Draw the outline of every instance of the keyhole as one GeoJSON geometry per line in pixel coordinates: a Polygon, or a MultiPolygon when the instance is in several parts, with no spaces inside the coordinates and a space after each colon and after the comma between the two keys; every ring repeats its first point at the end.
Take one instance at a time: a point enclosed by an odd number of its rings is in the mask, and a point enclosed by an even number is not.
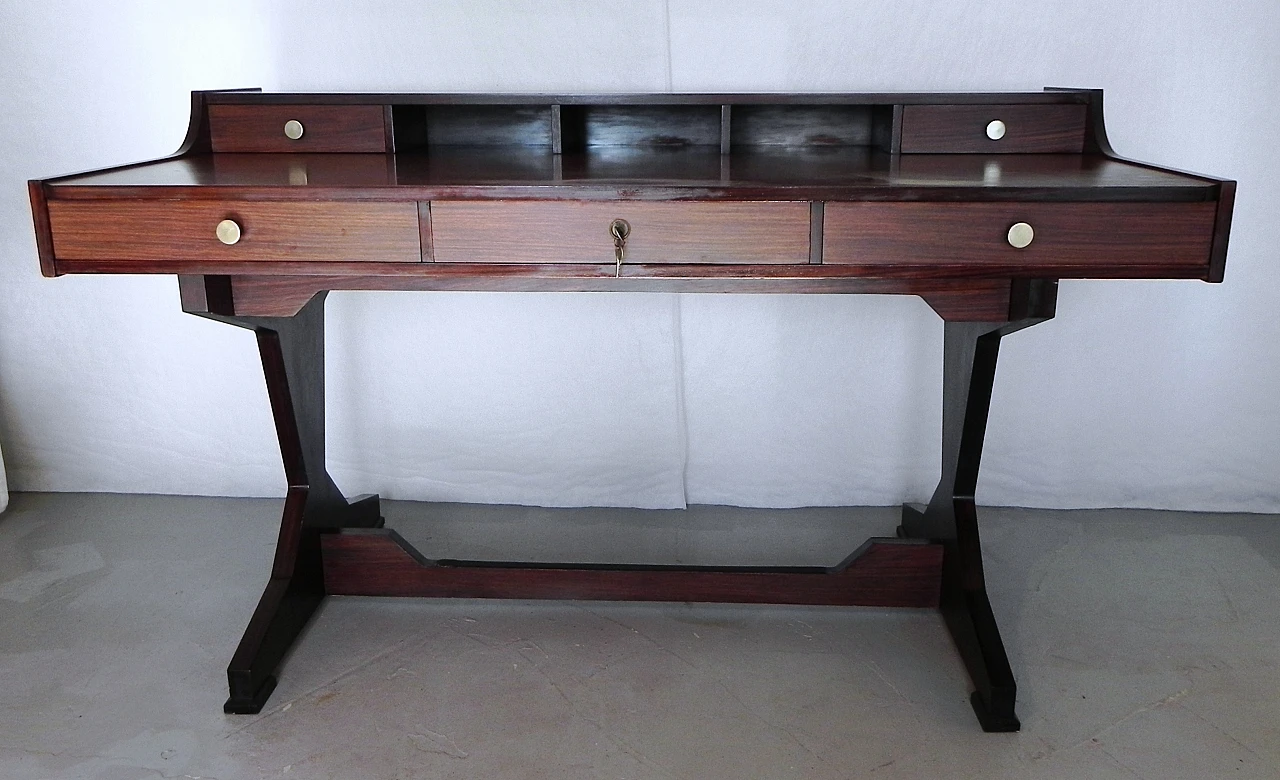
{"type": "Polygon", "coordinates": [[[617,242],[625,241],[629,235],[631,227],[627,221],[622,219],[615,219],[610,225],[610,234],[617,242]]]}

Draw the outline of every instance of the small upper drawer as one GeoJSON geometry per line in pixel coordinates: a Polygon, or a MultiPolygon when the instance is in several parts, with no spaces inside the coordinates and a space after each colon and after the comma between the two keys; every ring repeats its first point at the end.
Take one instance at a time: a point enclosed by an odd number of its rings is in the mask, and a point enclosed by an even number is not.
{"type": "Polygon", "coordinates": [[[614,240],[609,229],[614,220],[625,220],[628,225],[624,263],[780,264],[809,262],[810,210],[808,202],[634,202],[532,201],[432,201],[430,209],[435,261],[445,262],[482,263],[569,263],[614,264],[614,240]]]}
{"type": "Polygon", "coordinates": [[[1169,203],[1009,203],[829,202],[825,206],[823,263],[874,266],[955,266],[1016,268],[1075,276],[1140,276],[1144,267],[1208,269],[1216,206],[1213,202],[1169,203]]]}
{"type": "Polygon", "coordinates": [[[385,152],[389,150],[386,111],[383,105],[296,105],[274,104],[213,104],[208,107],[212,152],[385,152]]]}
{"type": "Polygon", "coordinates": [[[198,200],[174,201],[53,201],[48,202],[54,257],[61,260],[154,261],[358,261],[417,262],[421,260],[417,205],[412,202],[253,202],[198,200]]]}
{"type": "Polygon", "coordinates": [[[1084,104],[1012,104],[1008,105],[909,105],[902,108],[901,152],[906,153],[1079,153],[1083,152],[1087,110],[1084,104]]]}

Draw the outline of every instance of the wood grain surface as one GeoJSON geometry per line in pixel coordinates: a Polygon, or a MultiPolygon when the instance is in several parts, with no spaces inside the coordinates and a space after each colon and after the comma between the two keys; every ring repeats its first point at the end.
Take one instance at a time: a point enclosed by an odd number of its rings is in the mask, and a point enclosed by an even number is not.
{"type": "Polygon", "coordinates": [[[1115,268],[1208,269],[1216,206],[1213,202],[1144,204],[1124,203],[901,203],[845,202],[826,204],[824,219],[824,263],[869,266],[961,265],[1023,269],[1014,275],[1056,275],[1071,276],[1110,275],[1115,268]],[[1008,244],[1007,230],[1017,221],[1031,224],[1035,235],[1031,245],[1019,250],[1008,244]]]}
{"type": "Polygon", "coordinates": [[[532,146],[550,148],[552,144],[553,119],[551,106],[512,105],[508,106],[476,105],[440,105],[436,106],[392,106],[397,152],[412,151],[441,146],[490,147],[532,146]]]}
{"type": "Polygon", "coordinates": [[[909,153],[1080,153],[1084,145],[1087,109],[1084,105],[993,105],[913,105],[904,107],[902,121],[901,152],[909,153]],[[986,134],[986,126],[993,120],[1002,120],[1006,126],[1006,134],[1000,140],[991,140],[986,134]]]}
{"type": "Polygon", "coordinates": [[[46,277],[53,277],[57,274],[46,195],[43,183],[39,181],[28,181],[28,193],[34,221],[35,234],[37,250],[42,275],[46,277]]]}
{"type": "Polygon", "coordinates": [[[55,258],[135,263],[141,269],[149,261],[256,263],[301,261],[414,262],[421,261],[417,203],[364,203],[215,201],[166,201],[138,200],[113,202],[52,201],[48,204],[55,258]],[[236,220],[243,234],[238,244],[224,245],[215,236],[216,224],[225,219],[236,220]]]}
{"type": "Polygon", "coordinates": [[[1236,181],[1223,181],[1220,185],[1209,270],[1204,279],[1210,282],[1218,283],[1223,282],[1230,229],[1233,213],[1236,188],[1236,181]]]}
{"type": "Polygon", "coordinates": [[[842,105],[816,106],[793,106],[783,105],[740,106],[730,112],[730,147],[773,146],[793,147],[868,146],[872,144],[872,117],[875,107],[842,105]]]}
{"type": "Polygon", "coordinates": [[[478,202],[438,200],[431,203],[433,242],[436,262],[495,263],[613,263],[614,247],[609,228],[614,219],[625,219],[632,229],[625,245],[625,264],[661,263],[666,264],[793,264],[809,262],[810,206],[805,202],[615,202],[611,203],[568,201],[541,202],[523,201],[478,202]]]}
{"type": "Polygon", "coordinates": [[[562,149],[566,152],[601,146],[660,147],[664,148],[694,146],[719,147],[721,142],[722,110],[719,104],[693,105],[642,106],[606,105],[588,106],[561,106],[562,149]]]}
{"type": "Polygon", "coordinates": [[[208,111],[212,150],[217,152],[388,152],[385,113],[383,105],[209,105],[208,111]],[[299,121],[305,130],[301,138],[291,139],[284,134],[284,124],[291,120],[299,121]]]}
{"type": "Polygon", "coordinates": [[[545,147],[507,147],[435,147],[430,153],[364,154],[217,154],[156,161],[45,181],[50,200],[137,197],[279,200],[299,199],[300,173],[306,172],[305,199],[344,200],[617,200],[746,201],[848,200],[1101,201],[1216,201],[1219,182],[1093,155],[1046,154],[970,155],[890,155],[855,146],[811,147],[739,147],[725,156],[715,147],[593,147],[585,152],[554,155],[545,147]]]}
{"type": "Polygon", "coordinates": [[[323,104],[342,105],[365,104],[420,105],[597,105],[772,104],[783,103],[800,105],[849,104],[853,105],[916,104],[1065,104],[1087,104],[1090,99],[1090,90],[1083,89],[1049,92],[864,92],[812,92],[684,93],[658,92],[557,94],[553,93],[471,93],[449,92],[425,93],[395,92],[372,93],[217,91],[204,93],[208,104],[268,105],[275,104],[323,104]]]}
{"type": "MultiPolygon", "coordinates": [[[[222,313],[244,316],[290,317],[312,298],[326,290],[512,291],[537,292],[688,292],[693,293],[900,294],[921,296],[944,320],[992,322],[1009,318],[1018,306],[1018,287],[1026,283],[1019,279],[877,278],[858,276],[794,278],[751,276],[750,272],[782,267],[740,269],[735,277],[660,277],[655,275],[614,277],[603,272],[589,276],[592,266],[532,266],[528,265],[403,264],[365,264],[377,270],[364,275],[317,275],[313,273],[279,276],[258,274],[181,277],[204,280],[203,287],[212,288],[217,299],[232,302],[222,313]],[[417,275],[391,274],[391,270],[416,270],[417,275]]],[[[710,270],[733,269],[727,266],[683,266],[684,270],[710,270]]],[[[631,272],[655,270],[656,266],[631,268],[631,272]]],[[[829,266],[827,270],[839,272],[847,267],[829,266]]]]}
{"type": "Polygon", "coordinates": [[[332,595],[409,596],[417,597],[620,600],[912,607],[937,607],[942,567],[942,545],[905,543],[896,539],[872,538],[838,567],[724,567],[508,563],[425,560],[392,530],[349,531],[321,536],[326,592],[332,595]]]}

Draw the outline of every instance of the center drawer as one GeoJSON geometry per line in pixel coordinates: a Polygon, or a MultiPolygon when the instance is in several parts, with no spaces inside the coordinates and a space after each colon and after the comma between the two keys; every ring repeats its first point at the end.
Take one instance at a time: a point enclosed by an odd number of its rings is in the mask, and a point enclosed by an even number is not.
{"type": "Polygon", "coordinates": [[[609,229],[615,220],[625,220],[630,230],[625,242],[625,264],[796,264],[809,262],[810,208],[807,202],[775,201],[733,202],[456,201],[433,201],[430,205],[431,231],[436,262],[540,264],[571,263],[612,265],[615,261],[614,240],[609,229]]]}
{"type": "Polygon", "coordinates": [[[138,261],[349,261],[421,262],[417,203],[413,202],[271,202],[210,200],[102,201],[52,201],[48,205],[55,258],[65,260],[138,261]]]}

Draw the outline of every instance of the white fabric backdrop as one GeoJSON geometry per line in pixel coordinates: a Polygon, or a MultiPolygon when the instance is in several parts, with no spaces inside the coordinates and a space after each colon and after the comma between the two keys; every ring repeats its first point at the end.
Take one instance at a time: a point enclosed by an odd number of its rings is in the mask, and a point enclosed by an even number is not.
{"type": "MultiPolygon", "coordinates": [[[[79,1],[0,6],[0,297],[0,431],[14,489],[281,495],[283,480],[251,333],[181,314],[172,277],[39,277],[23,180],[169,153],[184,135],[189,89],[250,86],[279,90],[534,91],[710,91],[1037,90],[1046,84],[1105,88],[1110,139],[1123,155],[1240,179],[1225,285],[1184,282],[1071,282],[1062,284],[1058,319],[1010,337],[1003,346],[979,501],[1004,504],[1280,511],[1280,335],[1277,233],[1280,14],[1273,0],[1234,3],[988,2],[601,2],[231,2],[210,10],[169,2],[106,4],[79,1]]],[[[937,475],[941,324],[916,298],[871,297],[339,293],[329,302],[330,468],[345,490],[406,498],[557,504],[680,506],[686,501],[758,505],[887,504],[928,497],[937,475]]]]}

